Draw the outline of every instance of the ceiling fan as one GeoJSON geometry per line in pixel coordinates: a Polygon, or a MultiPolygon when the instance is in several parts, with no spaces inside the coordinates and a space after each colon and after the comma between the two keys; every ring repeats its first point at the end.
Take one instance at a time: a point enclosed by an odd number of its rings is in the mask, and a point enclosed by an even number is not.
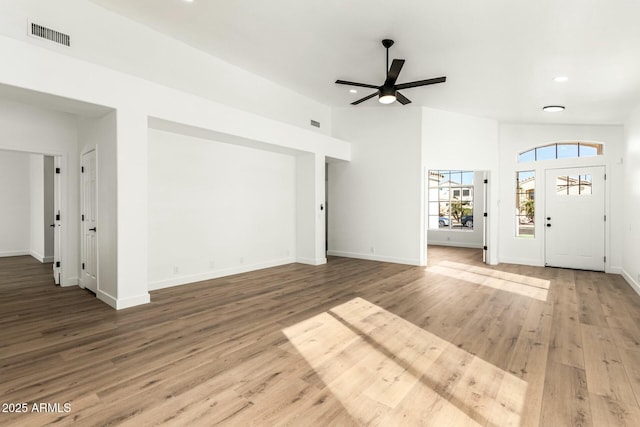
{"type": "Polygon", "coordinates": [[[395,84],[405,61],[404,59],[394,59],[389,69],[389,49],[395,42],[389,39],[383,39],[382,44],[386,49],[386,79],[382,86],[378,86],[369,84],[353,82],[341,80],[336,80],[335,84],[339,84],[377,89],[377,91],[363,98],[351,103],[351,105],[357,105],[377,95],[379,96],[379,102],[385,104],[390,104],[398,100],[403,106],[412,102],[400,93],[399,90],[445,82],[447,77],[441,77],[399,84],[395,84]]]}

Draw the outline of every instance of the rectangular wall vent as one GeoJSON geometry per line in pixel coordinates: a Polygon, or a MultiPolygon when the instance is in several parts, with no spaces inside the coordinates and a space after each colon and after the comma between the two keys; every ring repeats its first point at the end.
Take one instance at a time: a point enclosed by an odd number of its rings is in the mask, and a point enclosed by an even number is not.
{"type": "Polygon", "coordinates": [[[29,25],[29,34],[32,36],[41,38],[69,47],[70,45],[70,36],[66,34],[60,32],[31,22],[29,25]]]}
{"type": "Polygon", "coordinates": [[[311,120],[310,122],[311,126],[313,126],[319,128],[320,128],[320,122],[319,122],[315,120],[311,120]]]}

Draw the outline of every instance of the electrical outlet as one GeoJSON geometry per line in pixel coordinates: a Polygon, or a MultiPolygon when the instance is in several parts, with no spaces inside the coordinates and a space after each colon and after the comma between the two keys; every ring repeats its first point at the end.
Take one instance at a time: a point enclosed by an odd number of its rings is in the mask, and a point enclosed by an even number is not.
{"type": "Polygon", "coordinates": [[[178,274],[179,272],[179,268],[178,266],[174,266],[173,271],[174,274],[178,274]]]}
{"type": "Polygon", "coordinates": [[[373,246],[371,247],[370,248],[370,252],[373,253],[375,252],[375,250],[373,246]]]}
{"type": "Polygon", "coordinates": [[[244,257],[240,257],[239,262],[240,260],[240,264],[244,264],[244,257]]]}
{"type": "Polygon", "coordinates": [[[446,240],[449,241],[450,241],[450,236],[447,236],[446,240]]]}

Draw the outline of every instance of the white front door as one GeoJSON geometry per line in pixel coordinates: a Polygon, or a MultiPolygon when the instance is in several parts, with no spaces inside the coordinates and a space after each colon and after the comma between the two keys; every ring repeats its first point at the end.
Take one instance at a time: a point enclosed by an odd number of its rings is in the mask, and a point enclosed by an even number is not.
{"type": "Polygon", "coordinates": [[[545,265],[550,266],[601,271],[605,270],[605,166],[546,169],[546,189],[545,193],[546,211],[544,216],[545,236],[545,265]]]}
{"type": "Polygon", "coordinates": [[[96,167],[96,152],[93,150],[82,155],[82,236],[83,240],[82,251],[83,249],[81,270],[82,284],[86,288],[97,294],[97,190],[96,167]]]}

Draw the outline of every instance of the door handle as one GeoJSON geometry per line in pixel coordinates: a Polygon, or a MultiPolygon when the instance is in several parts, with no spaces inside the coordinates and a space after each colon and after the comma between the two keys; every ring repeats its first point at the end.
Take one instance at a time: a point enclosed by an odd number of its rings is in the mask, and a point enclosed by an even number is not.
{"type": "Polygon", "coordinates": [[[549,223],[546,224],[547,227],[551,227],[551,224],[549,223]]]}
{"type": "Polygon", "coordinates": [[[89,231],[93,231],[96,232],[96,227],[92,227],[94,228],[90,228],[89,231]]]}
{"type": "Polygon", "coordinates": [[[51,224],[48,226],[52,227],[55,227],[55,224],[51,224]]]}
{"type": "Polygon", "coordinates": [[[551,220],[551,218],[549,217],[545,218],[548,220],[551,220]]]}

